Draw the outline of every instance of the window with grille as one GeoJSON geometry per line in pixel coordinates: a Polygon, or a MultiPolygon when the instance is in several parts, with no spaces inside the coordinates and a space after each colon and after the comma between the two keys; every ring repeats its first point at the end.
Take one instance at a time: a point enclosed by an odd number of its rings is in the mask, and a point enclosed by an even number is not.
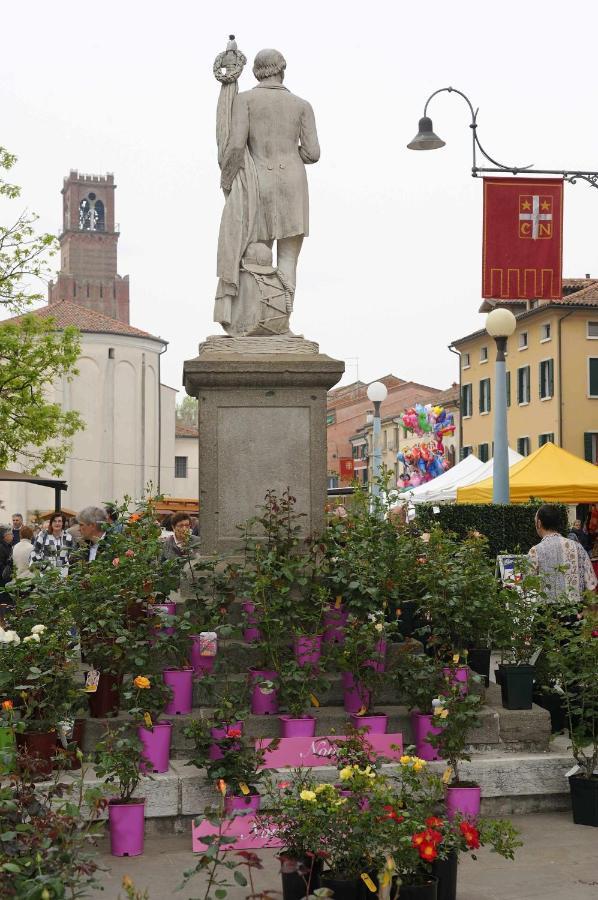
{"type": "Polygon", "coordinates": [[[480,354],[480,362],[484,362],[488,361],[488,350],[487,346],[483,346],[481,349],[480,354]]]}
{"type": "Polygon", "coordinates": [[[539,368],[539,395],[541,399],[547,399],[552,397],[554,392],[554,370],[553,359],[540,361],[539,368]]]}
{"type": "Polygon", "coordinates": [[[588,321],[587,326],[587,334],[588,338],[598,339],[598,321],[588,321]]]}
{"type": "Polygon", "coordinates": [[[598,432],[590,432],[584,434],[584,456],[587,461],[598,465],[598,432]]]}
{"type": "Polygon", "coordinates": [[[478,444],[478,458],[483,462],[487,462],[489,458],[489,447],[488,443],[478,444]]]}
{"type": "Polygon", "coordinates": [[[528,333],[526,332],[521,332],[519,335],[519,349],[526,349],[528,346],[528,333]]]}
{"type": "Polygon", "coordinates": [[[489,413],[491,409],[491,398],[490,379],[488,378],[480,381],[479,387],[480,391],[479,400],[479,409],[480,413],[489,413]]]}
{"type": "Polygon", "coordinates": [[[550,340],[551,336],[551,323],[546,323],[541,326],[541,341],[546,341],[550,340]]]}
{"type": "Polygon", "coordinates": [[[462,413],[463,417],[470,417],[473,413],[473,409],[472,384],[464,384],[462,387],[462,413]]]}
{"type": "Polygon", "coordinates": [[[530,403],[530,367],[528,366],[517,369],[518,379],[518,404],[530,403]]]}
{"type": "Polygon", "coordinates": [[[188,457],[182,456],[175,456],[175,478],[187,478],[188,464],[188,457]]]}
{"type": "Polygon", "coordinates": [[[547,443],[554,443],[554,433],[545,433],[539,435],[538,439],[538,443],[539,447],[540,447],[547,443]]]}
{"type": "Polygon", "coordinates": [[[469,368],[470,366],[470,354],[468,353],[463,353],[462,358],[462,368],[469,368]]]}
{"type": "Polygon", "coordinates": [[[473,448],[470,446],[465,446],[461,448],[461,459],[465,459],[467,457],[472,454],[473,448]]]}

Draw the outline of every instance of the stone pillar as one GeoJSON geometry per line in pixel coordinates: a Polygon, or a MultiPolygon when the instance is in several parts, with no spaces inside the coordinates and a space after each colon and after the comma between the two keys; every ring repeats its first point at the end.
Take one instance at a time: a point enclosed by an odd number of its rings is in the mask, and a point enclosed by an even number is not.
{"type": "Polygon", "coordinates": [[[304,534],[317,533],[323,529],[327,487],[326,430],[326,394],[343,376],[344,363],[319,353],[318,345],[299,337],[255,338],[212,337],[200,346],[198,358],[184,362],[183,382],[187,393],[199,400],[199,500],[202,549],[204,553],[228,552],[240,546],[241,534],[237,528],[257,512],[269,488],[280,493],[288,487],[297,500],[296,511],[304,514],[304,534]]]}

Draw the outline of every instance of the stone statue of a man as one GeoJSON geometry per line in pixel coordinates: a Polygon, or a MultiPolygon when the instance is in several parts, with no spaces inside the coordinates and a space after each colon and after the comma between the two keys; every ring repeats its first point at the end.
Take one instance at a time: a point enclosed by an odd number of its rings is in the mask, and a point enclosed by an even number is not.
{"type": "Polygon", "coordinates": [[[309,103],[288,91],[283,85],[286,62],[280,51],[265,48],[256,55],[253,72],[259,83],[254,89],[237,94],[233,101],[228,135],[221,159],[221,184],[229,203],[233,204],[234,188],[241,176],[242,201],[236,200],[237,217],[233,216],[234,204],[226,227],[227,209],[223,214],[220,233],[218,257],[219,281],[215,318],[231,333],[227,325],[231,319],[230,308],[238,292],[239,282],[225,272],[234,272],[234,253],[239,265],[249,243],[259,242],[271,248],[276,240],[277,263],[276,267],[291,297],[291,307],[295,289],[297,263],[304,236],[309,234],[309,212],[308,189],[305,165],[318,162],[320,152],[313,110],[309,103]],[[234,231],[240,215],[246,220],[246,228],[240,236],[234,231]]]}

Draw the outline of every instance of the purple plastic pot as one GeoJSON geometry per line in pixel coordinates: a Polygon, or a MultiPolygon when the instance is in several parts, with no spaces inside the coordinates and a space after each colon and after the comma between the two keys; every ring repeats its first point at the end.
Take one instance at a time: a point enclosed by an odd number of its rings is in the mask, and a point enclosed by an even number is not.
{"type": "Polygon", "coordinates": [[[322,635],[304,635],[295,637],[294,644],[294,652],[296,661],[300,667],[314,667],[318,665],[321,654],[322,635]]]}
{"type": "Polygon", "coordinates": [[[144,844],[144,822],[145,800],[136,800],[130,803],[122,803],[116,800],[109,802],[108,810],[110,837],[111,854],[115,856],[137,856],[143,854],[144,844]]]}
{"type": "Polygon", "coordinates": [[[354,714],[350,716],[351,725],[355,728],[366,728],[370,734],[386,734],[388,723],[388,715],[383,714],[376,714],[359,716],[354,714]]]}
{"type": "Polygon", "coordinates": [[[263,690],[261,683],[267,681],[275,682],[278,677],[278,673],[272,670],[265,670],[249,669],[249,678],[251,686],[251,712],[256,715],[274,715],[278,713],[278,694],[276,688],[263,690]]]}
{"type": "Polygon", "coordinates": [[[322,638],[324,643],[334,643],[343,644],[345,639],[345,627],[349,613],[342,606],[338,609],[333,605],[324,615],[324,633],[322,638]]]}
{"type": "Polygon", "coordinates": [[[242,609],[245,615],[247,625],[243,631],[243,638],[246,643],[253,643],[261,640],[261,633],[258,624],[259,620],[255,613],[255,604],[250,601],[244,601],[242,604],[242,609]]]}
{"type": "Polygon", "coordinates": [[[371,694],[359,681],[355,679],[352,673],[342,673],[342,679],[344,695],[344,707],[345,711],[351,714],[355,714],[365,707],[366,710],[370,704],[371,694]]]}
{"type": "Polygon", "coordinates": [[[416,747],[416,755],[422,759],[428,761],[437,760],[442,758],[437,749],[432,746],[427,739],[429,735],[439,734],[441,729],[432,725],[434,716],[413,712],[411,714],[411,721],[414,743],[416,747]]]}
{"type": "MultiPolygon", "coordinates": [[[[160,613],[167,615],[176,615],[176,603],[168,602],[163,604],[152,604],[147,611],[152,615],[160,615],[160,613]]],[[[175,631],[175,627],[171,626],[160,627],[160,631],[167,635],[172,635],[175,631]]]]}
{"type": "Polygon", "coordinates": [[[191,713],[192,705],[193,670],[191,667],[182,669],[166,669],[163,673],[164,682],[172,689],[172,698],[165,708],[165,715],[187,715],[191,713]]]}
{"type": "Polygon", "coordinates": [[[375,646],[375,657],[365,661],[364,665],[374,669],[377,672],[382,673],[385,671],[385,667],[387,643],[385,639],[380,639],[375,646]]]}
{"type": "Polygon", "coordinates": [[[458,813],[467,818],[476,818],[480,814],[481,792],[480,786],[460,786],[456,785],[445,788],[445,794],[447,814],[449,819],[453,819],[456,813],[458,813]]]}
{"type": "Polygon", "coordinates": [[[191,644],[189,656],[189,661],[193,669],[194,675],[199,676],[210,673],[213,669],[216,657],[204,655],[200,654],[200,634],[191,635],[191,644]]]}
{"type": "Polygon", "coordinates": [[[168,771],[169,766],[172,729],[172,723],[155,723],[152,730],[141,726],[137,730],[137,734],[142,744],[142,752],[148,762],[141,762],[140,768],[142,772],[161,773],[168,771]]]}
{"type": "Polygon", "coordinates": [[[240,721],[229,724],[210,728],[210,735],[214,742],[209,745],[208,755],[211,760],[218,760],[223,758],[223,752],[216,742],[226,739],[229,728],[230,729],[236,729],[243,733],[244,723],[240,721]]]}
{"type": "Polygon", "coordinates": [[[281,724],[281,737],[311,737],[315,736],[316,720],[314,716],[304,716],[299,718],[295,718],[287,715],[283,715],[279,717],[281,724]]]}
{"type": "Polygon", "coordinates": [[[250,794],[248,795],[230,795],[225,797],[224,802],[224,809],[227,814],[243,812],[247,813],[252,812],[258,812],[261,802],[261,796],[258,794],[250,794]]]}
{"type": "Polygon", "coordinates": [[[464,696],[468,693],[468,683],[470,671],[468,666],[449,667],[443,667],[443,675],[448,679],[451,684],[458,685],[461,695],[464,696]]]}

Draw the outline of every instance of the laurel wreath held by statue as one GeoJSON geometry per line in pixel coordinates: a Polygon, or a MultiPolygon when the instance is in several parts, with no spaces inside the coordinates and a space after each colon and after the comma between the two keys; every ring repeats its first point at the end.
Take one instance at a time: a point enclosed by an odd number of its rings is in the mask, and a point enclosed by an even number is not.
{"type": "Polygon", "coordinates": [[[239,50],[227,51],[219,53],[214,62],[213,69],[213,74],[218,81],[224,84],[230,84],[238,80],[247,61],[246,56],[239,50]],[[230,59],[234,57],[235,61],[233,65],[230,64],[230,59]]]}

